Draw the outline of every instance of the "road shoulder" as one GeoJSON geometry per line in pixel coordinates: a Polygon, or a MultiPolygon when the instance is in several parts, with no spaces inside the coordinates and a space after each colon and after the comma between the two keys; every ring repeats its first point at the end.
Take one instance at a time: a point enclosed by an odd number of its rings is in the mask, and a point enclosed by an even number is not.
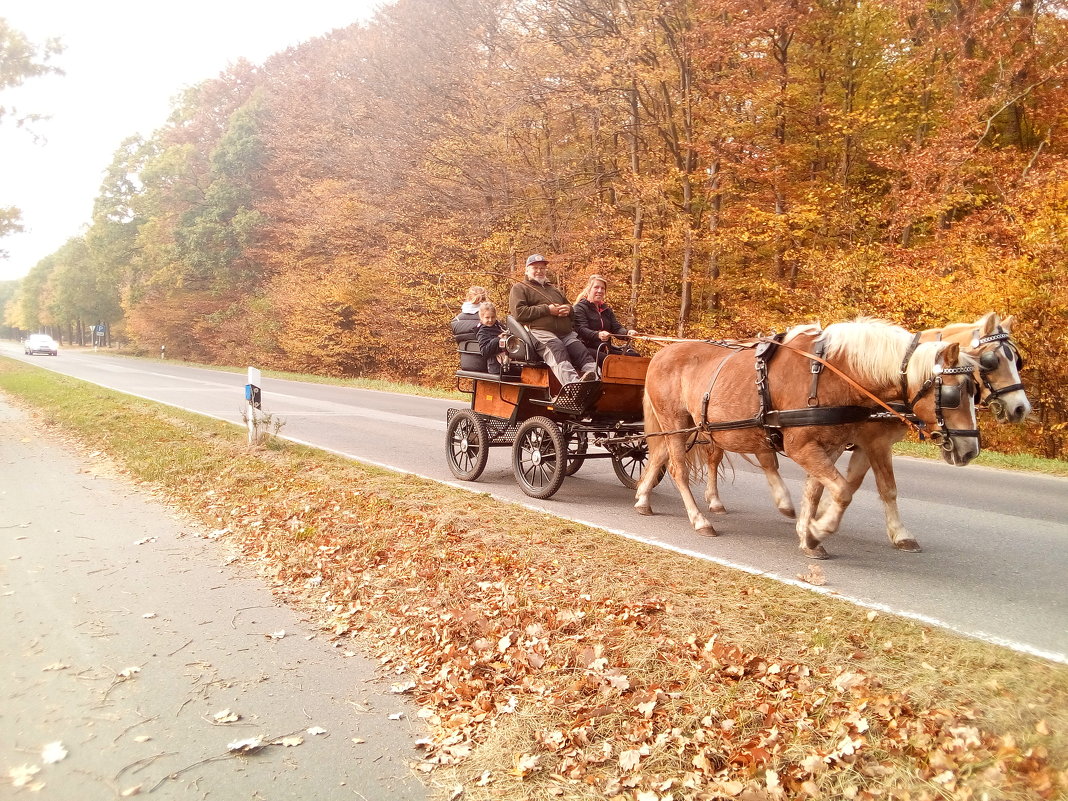
{"type": "Polygon", "coordinates": [[[107,799],[157,789],[158,797],[173,797],[179,787],[230,799],[344,798],[421,799],[428,793],[413,772],[414,741],[423,731],[414,709],[377,677],[374,662],[334,646],[292,609],[276,600],[267,587],[216,534],[175,516],[173,511],[113,473],[99,455],[78,453],[43,433],[31,416],[0,395],[0,606],[8,636],[0,640],[4,679],[0,697],[0,782],[39,798],[107,799]],[[54,763],[43,753],[50,743],[62,743],[51,751],[54,763]],[[251,741],[242,749],[229,749],[236,741],[251,741]],[[287,744],[269,744],[287,735],[287,744]]]}

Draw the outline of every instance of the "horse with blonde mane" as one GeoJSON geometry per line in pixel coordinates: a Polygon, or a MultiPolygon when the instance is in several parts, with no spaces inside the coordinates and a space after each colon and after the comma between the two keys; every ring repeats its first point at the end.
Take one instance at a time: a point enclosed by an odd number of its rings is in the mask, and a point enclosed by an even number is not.
{"type": "MultiPolygon", "coordinates": [[[[779,343],[680,342],[670,345],[652,357],[646,378],[643,406],[649,457],[636,493],[636,510],[651,515],[650,494],[665,463],[683,499],[691,525],[702,535],[716,536],[715,528],[699,509],[688,486],[692,459],[705,458],[705,449],[753,454],[763,466],[775,466],[777,450],[797,462],[829,496],[829,506],[817,525],[815,494],[806,494],[796,526],[802,551],[816,559],[827,556],[822,541],[835,530],[822,524],[840,519],[854,492],[834,464],[865,424],[894,402],[905,403],[933,439],[941,441],[946,462],[962,466],[976,457],[980,448],[973,397],[976,362],[961,354],[958,343],[923,343],[914,348],[901,381],[902,363],[914,337],[904,329],[882,321],[863,318],[827,327],[803,326],[790,329],[779,343]]],[[[789,497],[776,470],[766,471],[774,492],[789,497]]]]}
{"type": "MultiPolygon", "coordinates": [[[[1016,319],[1010,316],[1002,320],[996,313],[990,312],[971,323],[958,323],[919,332],[913,339],[914,343],[943,341],[959,343],[965,355],[979,362],[980,380],[978,404],[988,407],[998,423],[1019,423],[1030,414],[1031,406],[1020,377],[1022,361],[1011,334],[1016,319]]],[[[845,477],[851,490],[857,492],[868,470],[872,470],[884,507],[888,537],[893,547],[906,552],[918,552],[923,549],[902,523],[897,503],[897,487],[892,462],[892,446],[906,435],[908,427],[899,421],[881,420],[867,423],[859,427],[845,477]]],[[[723,456],[723,451],[710,447],[705,450],[707,461],[706,503],[711,512],[726,513],[718,491],[718,472],[723,456]]],[[[794,508],[778,471],[777,461],[765,459],[761,463],[772,491],[773,503],[785,516],[795,517],[794,508]]],[[[825,508],[816,524],[819,529],[837,529],[840,522],[829,519],[825,508]]],[[[813,493],[817,504],[823,487],[814,481],[805,491],[813,493]]]]}

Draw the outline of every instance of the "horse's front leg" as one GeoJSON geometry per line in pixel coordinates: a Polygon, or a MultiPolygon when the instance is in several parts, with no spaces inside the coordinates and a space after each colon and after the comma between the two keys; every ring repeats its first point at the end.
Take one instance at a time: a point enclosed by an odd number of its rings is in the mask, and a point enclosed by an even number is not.
{"type": "Polygon", "coordinates": [[[770,489],[774,504],[780,513],[789,518],[795,518],[796,512],[788,489],[778,470],[779,465],[777,455],[773,450],[759,451],[756,456],[763,470],[770,489]]]}
{"type": "Polygon", "coordinates": [[[841,475],[834,465],[835,460],[841,452],[827,453],[814,444],[796,453],[791,453],[791,457],[808,472],[803,494],[800,514],[797,519],[796,529],[799,539],[799,546],[804,553],[813,558],[827,558],[828,554],[822,544],[823,540],[835,531],[843,513],[851,501],[853,493],[845,477],[841,475]],[[822,489],[829,495],[829,505],[820,520],[816,520],[816,511],[822,489]],[[835,526],[831,527],[822,518],[828,516],[835,526]]]}
{"type": "MultiPolygon", "coordinates": [[[[829,501],[820,508],[818,504],[823,490],[822,485],[818,485],[815,491],[815,504],[814,509],[818,509],[812,526],[816,532],[821,532],[823,537],[836,532],[840,527],[842,518],[846,507],[833,501],[829,501]]],[[[857,447],[851,453],[845,477],[845,481],[848,488],[850,500],[862,484],[865,476],[870,466],[869,456],[866,448],[857,447]]]]}
{"type": "Polygon", "coordinates": [[[880,497],[883,503],[887,526],[887,534],[893,546],[898,549],[909,552],[921,552],[922,548],[906,529],[901,519],[897,502],[897,487],[892,462],[892,451],[889,445],[881,448],[872,448],[868,454],[880,497]]]}

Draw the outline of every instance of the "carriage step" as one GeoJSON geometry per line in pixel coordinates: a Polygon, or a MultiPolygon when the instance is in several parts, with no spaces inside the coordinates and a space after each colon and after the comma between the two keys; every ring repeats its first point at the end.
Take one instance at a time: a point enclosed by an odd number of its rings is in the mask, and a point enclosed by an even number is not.
{"type": "Polygon", "coordinates": [[[603,387],[601,381],[588,381],[586,382],[575,382],[564,385],[554,398],[547,400],[530,400],[534,404],[542,405],[560,412],[572,414],[582,414],[592,407],[601,396],[603,387]]]}

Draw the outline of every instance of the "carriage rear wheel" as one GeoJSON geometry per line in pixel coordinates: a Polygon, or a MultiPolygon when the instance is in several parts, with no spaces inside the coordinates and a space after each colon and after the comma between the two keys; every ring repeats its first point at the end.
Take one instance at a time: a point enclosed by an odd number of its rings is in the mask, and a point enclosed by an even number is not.
{"type": "Polygon", "coordinates": [[[524,422],[517,432],[513,445],[512,454],[513,469],[516,479],[524,493],[537,499],[548,499],[559,489],[567,473],[568,455],[567,443],[558,426],[552,421],[543,417],[533,417],[524,422]]]}
{"type": "Polygon", "coordinates": [[[571,476],[577,473],[584,463],[589,443],[588,433],[584,431],[573,431],[568,434],[566,438],[568,454],[568,460],[566,470],[566,475],[571,476]]]}
{"type": "Polygon", "coordinates": [[[487,465],[489,446],[489,434],[484,420],[471,410],[461,410],[452,417],[447,426],[446,443],[446,459],[451,472],[460,480],[475,481],[481,474],[487,465]]]}
{"type": "MultiPolygon", "coordinates": [[[[648,447],[646,441],[640,441],[614,452],[612,456],[612,466],[617,477],[622,484],[629,489],[636,490],[648,459],[648,447]]],[[[654,486],[659,485],[666,472],[666,466],[662,466],[654,486]]]]}

